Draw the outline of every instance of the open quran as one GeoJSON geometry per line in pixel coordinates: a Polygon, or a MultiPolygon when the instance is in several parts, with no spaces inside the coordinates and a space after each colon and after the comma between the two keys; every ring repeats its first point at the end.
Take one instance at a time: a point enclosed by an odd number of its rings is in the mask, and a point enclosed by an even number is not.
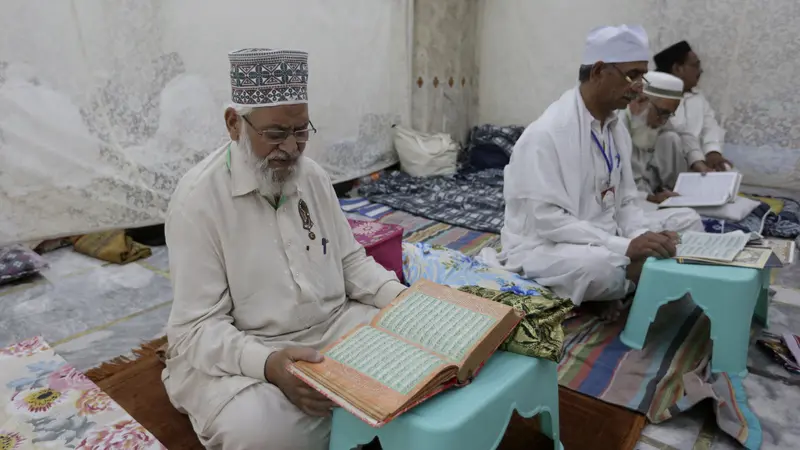
{"type": "Polygon", "coordinates": [[[421,280],[404,291],[375,317],[370,324],[358,326],[322,351],[324,358],[321,363],[296,362],[289,366],[289,371],[340,406],[372,426],[379,427],[426,399],[450,387],[467,384],[476,374],[483,364],[505,340],[522,319],[521,313],[508,306],[427,281],[421,280]]]}

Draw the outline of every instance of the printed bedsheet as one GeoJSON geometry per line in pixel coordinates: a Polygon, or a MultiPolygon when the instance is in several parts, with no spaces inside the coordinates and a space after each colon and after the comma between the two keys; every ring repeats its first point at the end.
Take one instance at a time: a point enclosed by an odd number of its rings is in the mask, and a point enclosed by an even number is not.
{"type": "Polygon", "coordinates": [[[44,448],[70,448],[80,450],[121,449],[154,450],[166,449],[157,439],[82,373],[66,363],[41,337],[35,337],[4,348],[0,348],[0,396],[4,404],[0,412],[0,450],[20,450],[44,448]]]}

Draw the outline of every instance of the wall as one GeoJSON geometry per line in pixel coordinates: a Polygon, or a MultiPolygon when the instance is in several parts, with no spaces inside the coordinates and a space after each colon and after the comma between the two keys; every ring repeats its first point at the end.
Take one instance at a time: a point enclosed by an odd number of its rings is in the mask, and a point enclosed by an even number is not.
{"type": "Polygon", "coordinates": [[[594,26],[627,23],[640,23],[647,28],[654,53],[681,39],[689,40],[701,59],[705,71],[700,86],[727,132],[725,152],[744,173],[746,183],[761,186],[786,188],[800,191],[800,128],[795,125],[800,122],[800,91],[794,78],[800,71],[800,41],[796,38],[800,23],[800,3],[795,0],[776,0],[765,2],[746,0],[539,0],[482,0],[480,4],[483,21],[479,33],[480,76],[479,87],[479,122],[528,125],[565,90],[576,84],[585,35],[594,26]]]}
{"type": "Polygon", "coordinates": [[[411,124],[414,129],[425,132],[447,132],[457,140],[463,142],[477,118],[478,100],[478,64],[477,51],[479,0],[416,0],[414,15],[414,44],[412,82],[412,109],[411,124]]]}
{"type": "Polygon", "coordinates": [[[631,22],[643,14],[648,0],[572,0],[568,1],[548,0],[539,1],[521,0],[482,0],[482,24],[479,38],[480,70],[479,92],[480,100],[478,122],[505,125],[527,125],[542,113],[547,106],[565,91],[577,83],[577,75],[585,37],[589,30],[599,25],[631,22]]]}

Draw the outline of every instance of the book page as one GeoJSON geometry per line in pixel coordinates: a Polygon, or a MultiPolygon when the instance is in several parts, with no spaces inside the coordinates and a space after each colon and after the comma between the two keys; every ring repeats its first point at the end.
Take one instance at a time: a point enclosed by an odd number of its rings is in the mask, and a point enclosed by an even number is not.
{"type": "Polygon", "coordinates": [[[441,300],[421,292],[417,291],[411,293],[401,302],[385,312],[376,325],[444,356],[454,362],[462,362],[467,355],[468,350],[475,346],[488,330],[497,323],[498,319],[450,302],[441,300]]]}
{"type": "Polygon", "coordinates": [[[738,232],[719,234],[712,233],[686,232],[680,235],[681,240],[677,247],[677,252],[676,257],[687,258],[696,258],[727,261],[733,261],[738,254],[743,250],[749,239],[749,234],[738,232]]]}
{"type": "Polygon", "coordinates": [[[444,363],[442,360],[434,355],[396,338],[380,330],[370,327],[362,327],[325,352],[325,357],[329,358],[353,369],[375,380],[381,384],[403,395],[407,395],[444,363]]]}
{"type": "Polygon", "coordinates": [[[664,202],[662,206],[714,206],[721,205],[733,199],[736,193],[739,174],[735,172],[718,172],[705,174],[685,172],[678,175],[674,191],[681,196],[673,197],[664,202]]]}

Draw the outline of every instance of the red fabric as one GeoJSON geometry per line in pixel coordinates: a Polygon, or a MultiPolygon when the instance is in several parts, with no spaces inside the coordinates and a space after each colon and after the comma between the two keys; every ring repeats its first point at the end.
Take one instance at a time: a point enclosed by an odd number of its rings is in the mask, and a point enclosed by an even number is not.
{"type": "Polygon", "coordinates": [[[365,248],[367,255],[371,256],[381,265],[388,270],[394,271],[401,282],[405,281],[404,280],[402,269],[402,243],[403,229],[401,226],[376,222],[348,219],[354,235],[357,241],[365,248]]]}

